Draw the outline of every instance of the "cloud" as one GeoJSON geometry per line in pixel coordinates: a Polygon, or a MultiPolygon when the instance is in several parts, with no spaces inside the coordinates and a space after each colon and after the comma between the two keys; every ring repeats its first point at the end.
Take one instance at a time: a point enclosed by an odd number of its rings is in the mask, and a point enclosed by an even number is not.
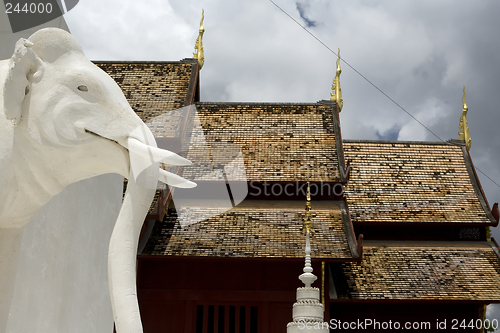
{"type": "Polygon", "coordinates": [[[487,307],[486,315],[486,319],[488,319],[491,321],[490,322],[496,319],[496,321],[495,325],[499,325],[500,315],[500,304],[492,304],[487,307]]]}
{"type": "Polygon", "coordinates": [[[306,17],[306,13],[305,12],[307,8],[308,10],[309,4],[307,3],[296,2],[296,7],[298,11],[300,16],[306,24],[307,27],[312,28],[310,27],[315,27],[317,23],[316,22],[311,20],[306,17]]]}
{"type": "MultiPolygon", "coordinates": [[[[499,64],[500,42],[496,35],[500,28],[496,13],[500,12],[500,1],[490,0],[474,3],[463,2],[458,6],[452,0],[434,1],[426,0],[413,2],[338,0],[334,3],[326,0],[292,2],[283,0],[273,0],[299,22],[314,22],[314,34],[332,49],[341,48],[342,57],[372,82],[444,140],[458,137],[458,124],[462,109],[462,85],[467,89],[468,121],[472,138],[471,156],[476,166],[500,184],[500,133],[497,129],[500,119],[496,97],[500,88],[500,68],[499,64]]],[[[204,34],[205,66],[201,72],[201,99],[205,101],[246,101],[313,102],[330,98],[332,80],[335,74],[336,56],[268,1],[254,2],[211,0],[130,2],[87,0],[79,3],[67,16],[68,24],[90,58],[97,60],[177,60],[192,56],[202,7],[205,11],[204,34]]],[[[348,139],[376,139],[387,136],[393,137],[398,128],[398,138],[408,140],[438,140],[342,61],[341,83],[344,101],[341,117],[342,135],[348,139]]],[[[482,186],[491,205],[500,200],[500,188],[478,173],[482,186]]],[[[492,232],[500,240],[500,229],[492,232]]]]}
{"type": "MultiPolygon", "coordinates": [[[[429,127],[437,123],[441,123],[443,118],[445,118],[449,111],[441,101],[434,98],[429,98],[423,101],[422,105],[413,108],[413,115],[417,120],[412,119],[402,127],[399,133],[398,140],[405,141],[441,141],[433,134],[438,131],[432,133],[427,129],[423,125],[429,127]]],[[[440,138],[445,141],[448,139],[440,137],[440,138]]]]}
{"type": "Polygon", "coordinates": [[[376,131],[377,139],[380,140],[385,140],[394,141],[398,139],[399,131],[400,133],[401,128],[395,127],[392,128],[381,133],[380,131],[376,131]]]}

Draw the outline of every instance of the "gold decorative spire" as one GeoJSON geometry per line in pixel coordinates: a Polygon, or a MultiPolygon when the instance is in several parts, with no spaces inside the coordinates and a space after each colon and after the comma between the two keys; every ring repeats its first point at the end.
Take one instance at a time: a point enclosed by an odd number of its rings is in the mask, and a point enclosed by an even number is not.
{"type": "Polygon", "coordinates": [[[340,61],[340,47],[338,50],[337,68],[336,71],[336,75],[332,84],[332,88],[331,99],[329,100],[336,101],[337,104],[339,109],[339,113],[342,109],[343,105],[343,101],[341,89],[340,84],[340,76],[341,72],[340,61]]]}
{"type": "Polygon", "coordinates": [[[471,139],[469,130],[466,117],[468,110],[467,103],[466,105],[465,99],[466,95],[465,91],[465,87],[464,85],[463,106],[463,111],[460,119],[459,128],[459,140],[465,141],[466,146],[469,151],[471,147],[471,139]]]}
{"type": "Polygon", "coordinates": [[[202,40],[205,29],[203,25],[204,15],[204,10],[202,10],[202,16],[200,24],[199,35],[196,40],[195,45],[195,51],[193,54],[193,58],[198,60],[199,68],[200,71],[203,66],[204,62],[204,53],[202,40]]]}
{"type": "Polygon", "coordinates": [[[306,203],[305,214],[303,222],[303,229],[305,233],[313,233],[314,231],[312,218],[311,213],[311,201],[310,190],[309,181],[307,185],[306,203]]]}
{"type": "Polygon", "coordinates": [[[491,230],[489,226],[486,226],[486,237],[488,242],[491,242],[491,230]]]}

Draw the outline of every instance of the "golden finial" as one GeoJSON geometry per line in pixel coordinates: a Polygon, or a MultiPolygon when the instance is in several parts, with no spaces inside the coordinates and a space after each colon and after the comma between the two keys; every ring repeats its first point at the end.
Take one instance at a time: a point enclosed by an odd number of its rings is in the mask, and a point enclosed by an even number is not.
{"type": "Polygon", "coordinates": [[[464,94],[462,99],[463,103],[463,109],[465,112],[466,114],[468,110],[468,107],[465,101],[466,95],[465,89],[465,85],[464,84],[463,89],[464,94]]]}
{"type": "Polygon", "coordinates": [[[199,35],[196,40],[195,45],[195,51],[193,54],[193,58],[198,60],[199,68],[200,71],[203,66],[204,62],[204,52],[203,48],[202,39],[205,29],[203,25],[204,15],[204,10],[202,10],[202,16],[200,24],[199,35]]]}
{"type": "Polygon", "coordinates": [[[336,71],[336,75],[332,84],[332,88],[331,99],[329,100],[336,101],[337,104],[339,109],[339,113],[342,109],[343,105],[343,101],[341,89],[340,84],[340,76],[341,72],[340,61],[340,47],[338,50],[337,68],[336,71]]]}
{"type": "Polygon", "coordinates": [[[311,213],[311,201],[310,190],[309,181],[307,185],[306,203],[305,214],[303,222],[303,228],[305,233],[313,233],[314,231],[312,218],[311,213]]]}
{"type": "Polygon", "coordinates": [[[460,119],[459,128],[459,140],[465,141],[466,146],[469,151],[471,147],[471,139],[469,130],[466,117],[468,110],[467,103],[466,105],[465,99],[466,95],[465,91],[465,87],[464,85],[463,106],[463,111],[460,119]]]}
{"type": "Polygon", "coordinates": [[[486,226],[486,237],[488,242],[491,242],[491,231],[489,226],[486,226]]]}

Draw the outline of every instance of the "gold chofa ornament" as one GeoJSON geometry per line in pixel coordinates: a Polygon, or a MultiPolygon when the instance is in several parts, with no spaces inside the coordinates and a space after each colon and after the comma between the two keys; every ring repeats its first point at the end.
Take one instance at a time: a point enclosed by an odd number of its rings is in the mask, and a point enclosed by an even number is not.
{"type": "Polygon", "coordinates": [[[457,139],[464,141],[466,146],[469,151],[471,147],[471,139],[469,130],[466,117],[468,110],[467,103],[466,105],[465,99],[466,95],[465,91],[465,87],[464,85],[463,104],[463,111],[460,119],[459,128],[459,138],[457,139]]]}
{"type": "Polygon", "coordinates": [[[336,71],[336,75],[332,84],[332,87],[331,100],[336,102],[338,106],[339,112],[342,110],[343,105],[343,101],[340,83],[340,76],[341,72],[340,61],[340,47],[338,50],[337,68],[336,71]]]}
{"type": "Polygon", "coordinates": [[[307,188],[306,201],[305,214],[303,222],[303,231],[306,233],[313,233],[314,231],[312,218],[311,213],[311,203],[310,188],[309,183],[308,181],[307,188]]]}
{"type": "Polygon", "coordinates": [[[204,15],[204,10],[202,10],[202,17],[201,19],[199,31],[199,35],[195,43],[195,51],[193,54],[193,58],[198,60],[199,69],[200,71],[203,66],[205,57],[204,58],[204,53],[202,40],[205,29],[203,25],[204,15]]]}

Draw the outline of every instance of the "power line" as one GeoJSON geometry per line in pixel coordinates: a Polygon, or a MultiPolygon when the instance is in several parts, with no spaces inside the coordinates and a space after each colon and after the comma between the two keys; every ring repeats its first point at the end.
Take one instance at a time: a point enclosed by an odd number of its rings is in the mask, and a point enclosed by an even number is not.
{"type": "Polygon", "coordinates": [[[487,178],[497,186],[500,187],[500,185],[497,183],[491,178],[481,170],[475,166],[475,169],[485,176],[487,178]]]}
{"type": "MultiPolygon", "coordinates": [[[[428,131],[441,141],[445,143],[445,141],[420,121],[403,107],[388,95],[361,73],[341,57],[322,41],[304,26],[290,15],[283,9],[272,0],[268,0],[272,3],[280,10],[298,25],[306,31],[310,35],[320,43],[332,53],[338,57],[349,67],[360,76],[381,93],[397,106],[428,131]]],[[[500,185],[497,183],[482,171],[479,168],[475,167],[476,171],[477,170],[486,177],[493,183],[500,188],[500,185]]]]}
{"type": "MultiPolygon", "coordinates": [[[[436,134],[416,118],[404,108],[373,83],[367,78],[341,57],[339,58],[349,67],[353,70],[371,85],[406,113],[425,128],[437,138],[441,141],[445,141],[436,134]]],[[[301,27],[314,38],[332,53],[339,57],[339,55],[317,37],[304,26],[301,24],[291,16],[272,0],[268,0],[271,2],[279,9],[297,24],[301,27]]]]}

